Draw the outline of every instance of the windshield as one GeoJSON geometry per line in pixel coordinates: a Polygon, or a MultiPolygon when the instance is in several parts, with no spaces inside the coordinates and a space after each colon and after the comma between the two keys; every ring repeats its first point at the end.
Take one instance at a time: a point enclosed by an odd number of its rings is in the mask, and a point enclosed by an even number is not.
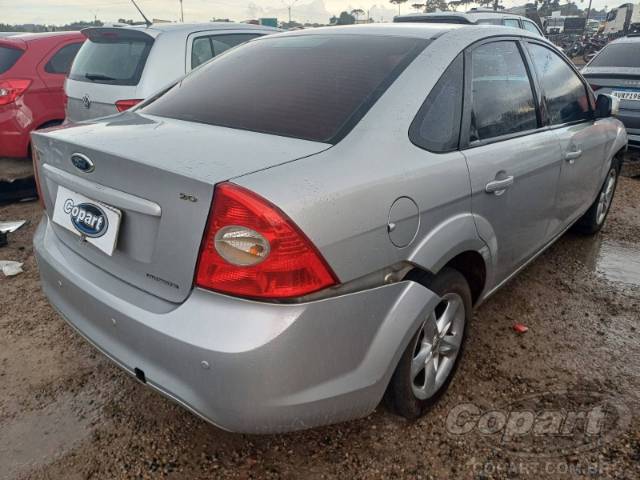
{"type": "Polygon", "coordinates": [[[636,43],[612,43],[605,47],[592,61],[589,65],[591,67],[623,67],[640,68],[640,42],[636,43]]]}
{"type": "Polygon", "coordinates": [[[0,74],[4,73],[10,69],[17,61],[23,53],[23,51],[19,49],[4,46],[0,46],[0,74]]]}
{"type": "Polygon", "coordinates": [[[336,143],[355,125],[402,71],[429,42],[423,39],[364,35],[303,35],[299,36],[269,37],[253,41],[229,51],[201,67],[152,103],[142,109],[143,113],[208,124],[330,143],[336,143]]]}
{"type": "Polygon", "coordinates": [[[153,40],[135,39],[124,39],[116,37],[111,41],[97,41],[90,39],[84,43],[76,57],[69,75],[70,79],[78,81],[119,85],[136,86],[140,80],[153,40]]]}

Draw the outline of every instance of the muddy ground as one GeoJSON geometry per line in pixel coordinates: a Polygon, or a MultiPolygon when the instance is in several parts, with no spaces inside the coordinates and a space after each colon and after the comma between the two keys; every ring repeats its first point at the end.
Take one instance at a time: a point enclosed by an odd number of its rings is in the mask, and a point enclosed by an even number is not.
{"type": "Polygon", "coordinates": [[[508,285],[478,309],[471,324],[465,355],[449,391],[426,417],[412,424],[393,415],[383,404],[368,418],[309,431],[273,436],[251,436],[226,433],[202,421],[126,375],[88,345],[57,316],[41,292],[30,238],[41,214],[37,201],[0,207],[0,219],[28,219],[31,225],[10,236],[10,247],[0,248],[0,259],[24,261],[24,273],[8,279],[0,275],[0,479],[10,479],[229,478],[577,478],[640,478],[640,237],[640,179],[622,178],[608,223],[600,235],[589,239],[567,234],[508,285]],[[525,398],[539,399],[550,391],[556,397],[537,402],[535,408],[570,411],[574,393],[613,398],[620,408],[606,436],[599,433],[583,446],[574,434],[538,436],[528,446],[477,428],[467,434],[453,434],[446,421],[462,403],[471,403],[483,411],[500,410],[525,398]],[[511,328],[516,321],[528,325],[529,331],[518,336],[511,328]]]}

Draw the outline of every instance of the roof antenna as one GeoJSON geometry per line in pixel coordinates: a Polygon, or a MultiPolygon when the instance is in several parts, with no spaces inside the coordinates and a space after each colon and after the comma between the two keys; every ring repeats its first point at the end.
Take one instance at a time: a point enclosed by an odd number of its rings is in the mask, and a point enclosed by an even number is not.
{"type": "Polygon", "coordinates": [[[135,0],[130,0],[143,18],[147,27],[149,27],[153,24],[152,23],[145,15],[140,8],[136,3],[135,0]]]}

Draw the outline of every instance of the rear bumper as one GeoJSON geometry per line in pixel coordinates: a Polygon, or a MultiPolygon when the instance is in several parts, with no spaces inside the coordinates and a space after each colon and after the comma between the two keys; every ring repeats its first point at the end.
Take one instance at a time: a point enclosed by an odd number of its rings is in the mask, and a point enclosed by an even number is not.
{"type": "Polygon", "coordinates": [[[30,140],[30,133],[34,126],[29,116],[21,113],[19,108],[14,104],[4,106],[0,106],[0,157],[5,157],[22,158],[28,156],[28,148],[30,140]]]}
{"type": "Polygon", "coordinates": [[[233,298],[196,289],[182,305],[170,304],[131,287],[87,262],[58,241],[45,216],[35,235],[34,245],[45,294],[70,325],[129,373],[142,369],[149,385],[221,428],[235,432],[266,433],[302,429],[364,416],[372,411],[380,401],[397,361],[419,323],[439,300],[434,293],[414,282],[401,282],[338,297],[293,305],[268,304],[233,298]]]}
{"type": "Polygon", "coordinates": [[[638,111],[625,109],[621,109],[617,117],[625,126],[628,136],[628,144],[630,148],[640,148],[640,110],[638,111]]]}

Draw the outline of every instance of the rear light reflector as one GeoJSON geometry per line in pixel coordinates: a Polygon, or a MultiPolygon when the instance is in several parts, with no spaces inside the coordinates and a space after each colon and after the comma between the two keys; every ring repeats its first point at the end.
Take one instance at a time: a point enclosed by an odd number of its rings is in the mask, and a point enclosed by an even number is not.
{"type": "Polygon", "coordinates": [[[0,80],[0,105],[6,105],[15,102],[27,90],[31,83],[31,80],[27,79],[9,79],[7,80],[0,80]]]}
{"type": "Polygon", "coordinates": [[[196,272],[195,284],[200,287],[242,297],[276,299],[298,297],[335,285],[337,278],[313,244],[285,213],[262,197],[244,188],[231,183],[223,183],[216,187],[213,203],[202,244],[196,272]]]}
{"type": "Polygon", "coordinates": [[[125,100],[120,100],[115,103],[116,109],[117,107],[118,112],[122,112],[127,110],[133,107],[142,101],[142,99],[127,99],[125,100]]]}

